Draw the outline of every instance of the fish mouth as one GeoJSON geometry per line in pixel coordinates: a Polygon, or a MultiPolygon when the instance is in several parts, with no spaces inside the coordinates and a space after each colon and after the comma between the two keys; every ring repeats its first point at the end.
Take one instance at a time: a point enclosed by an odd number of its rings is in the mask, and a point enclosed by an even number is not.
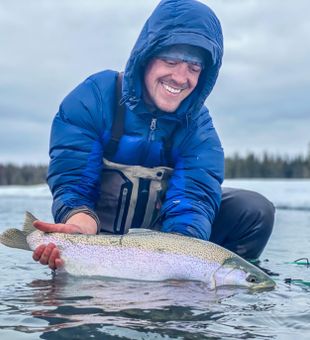
{"type": "Polygon", "coordinates": [[[259,272],[259,273],[252,274],[248,274],[246,278],[246,281],[250,283],[252,283],[253,284],[249,286],[250,289],[254,291],[265,290],[271,290],[275,288],[276,284],[269,276],[260,269],[257,268],[259,272]],[[261,281],[258,280],[261,279],[261,281]]]}

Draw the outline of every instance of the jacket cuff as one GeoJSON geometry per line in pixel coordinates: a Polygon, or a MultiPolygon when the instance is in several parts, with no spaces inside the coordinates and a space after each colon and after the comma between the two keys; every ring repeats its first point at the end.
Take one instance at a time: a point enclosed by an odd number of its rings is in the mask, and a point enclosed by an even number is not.
{"type": "Polygon", "coordinates": [[[86,206],[80,206],[82,207],[75,208],[69,211],[64,217],[62,223],[66,223],[67,222],[69,218],[78,213],[84,213],[88,215],[94,219],[97,225],[97,234],[101,233],[100,232],[100,221],[98,215],[92,210],[86,206]]]}
{"type": "Polygon", "coordinates": [[[185,216],[181,215],[173,218],[168,219],[163,221],[163,225],[161,229],[162,232],[169,232],[167,233],[174,232],[179,233],[183,235],[192,237],[204,240],[209,240],[211,232],[211,225],[209,221],[201,216],[196,215],[192,214],[188,214],[185,216]]]}

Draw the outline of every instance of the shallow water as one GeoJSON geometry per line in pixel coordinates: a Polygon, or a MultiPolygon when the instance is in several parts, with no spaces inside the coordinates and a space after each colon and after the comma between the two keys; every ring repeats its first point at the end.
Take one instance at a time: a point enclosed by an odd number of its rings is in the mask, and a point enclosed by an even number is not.
{"type": "MultiPolygon", "coordinates": [[[[310,223],[310,201],[305,195],[310,189],[310,181],[253,181],[228,181],[228,185],[258,190],[267,195],[278,206],[274,231],[272,237],[261,258],[263,266],[281,275],[275,278],[278,287],[272,291],[251,293],[247,291],[234,289],[207,290],[203,284],[195,282],[140,282],[123,280],[74,278],[62,275],[53,277],[48,269],[32,261],[30,252],[12,249],[0,245],[0,339],[7,339],[160,339],[310,339],[310,287],[298,282],[293,284],[285,283],[285,279],[290,278],[310,281],[310,268],[290,263],[301,257],[309,257],[310,223]],[[283,198],[283,193],[292,193],[283,198]]],[[[50,209],[51,200],[47,188],[42,186],[27,188],[0,188],[0,231],[12,226],[20,228],[23,220],[24,211],[29,210],[42,219],[51,220],[50,209]]]]}

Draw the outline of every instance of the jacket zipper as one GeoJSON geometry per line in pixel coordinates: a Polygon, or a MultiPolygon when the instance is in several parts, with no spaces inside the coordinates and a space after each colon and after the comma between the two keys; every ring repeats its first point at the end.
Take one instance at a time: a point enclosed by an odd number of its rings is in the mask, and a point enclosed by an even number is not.
{"type": "Polygon", "coordinates": [[[149,136],[148,140],[150,141],[148,142],[151,142],[155,140],[155,131],[157,127],[157,118],[152,118],[149,129],[150,129],[149,136]]]}

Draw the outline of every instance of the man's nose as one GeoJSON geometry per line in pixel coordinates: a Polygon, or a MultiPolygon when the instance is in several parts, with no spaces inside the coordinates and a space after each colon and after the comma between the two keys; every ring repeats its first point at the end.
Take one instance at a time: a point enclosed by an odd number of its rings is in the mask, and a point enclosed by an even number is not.
{"type": "Polygon", "coordinates": [[[177,82],[181,84],[187,83],[189,76],[188,64],[185,62],[180,62],[174,69],[173,75],[173,79],[177,82]]]}

